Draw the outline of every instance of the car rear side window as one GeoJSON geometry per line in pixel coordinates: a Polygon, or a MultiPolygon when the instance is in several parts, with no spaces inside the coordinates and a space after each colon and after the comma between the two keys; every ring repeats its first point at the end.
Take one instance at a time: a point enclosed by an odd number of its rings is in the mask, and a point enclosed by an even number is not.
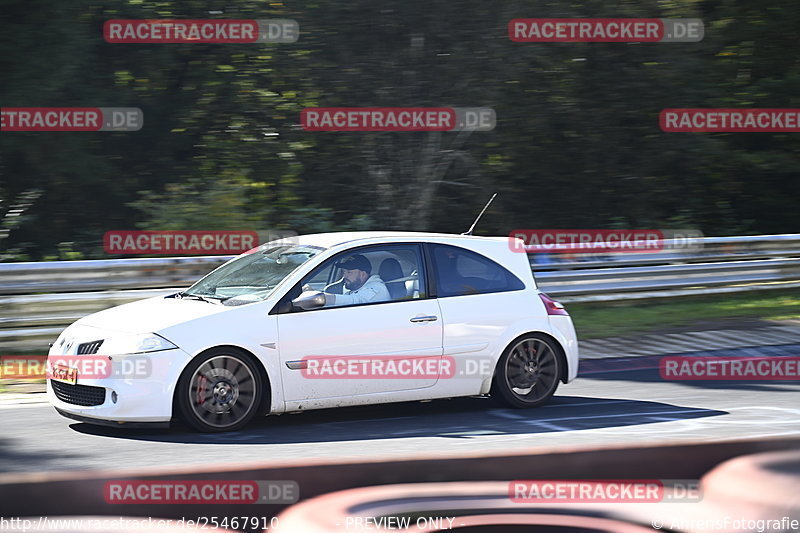
{"type": "Polygon", "coordinates": [[[477,253],[458,247],[447,245],[433,244],[432,251],[438,296],[443,297],[502,292],[524,289],[524,283],[512,273],[494,261],[477,253]]]}

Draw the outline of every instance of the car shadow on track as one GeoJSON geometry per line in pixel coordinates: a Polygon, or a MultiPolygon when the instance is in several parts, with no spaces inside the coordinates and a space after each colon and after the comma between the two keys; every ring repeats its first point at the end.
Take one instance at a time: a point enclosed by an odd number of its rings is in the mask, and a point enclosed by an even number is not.
{"type": "MultiPolygon", "coordinates": [[[[640,356],[638,357],[614,358],[581,361],[578,379],[585,379],[615,381],[627,381],[641,383],[674,383],[690,387],[712,390],[720,390],[784,392],[798,393],[797,378],[773,381],[746,379],[682,379],[678,377],[670,377],[667,372],[663,377],[659,365],[664,356],[640,356]]],[[[677,357],[694,357],[698,359],[720,357],[744,357],[748,355],[755,357],[769,357],[763,354],[743,354],[743,350],[720,350],[711,352],[698,352],[694,354],[682,354],[677,357]]],[[[800,351],[792,351],[787,354],[775,355],[773,360],[800,355],[800,351]]]]}
{"type": "Polygon", "coordinates": [[[17,439],[0,438],[0,469],[0,473],[11,472],[17,469],[11,467],[35,461],[42,465],[46,465],[50,463],[56,464],[63,459],[80,459],[82,455],[65,450],[54,451],[36,450],[27,449],[19,443],[17,439]]]}
{"type": "Polygon", "coordinates": [[[210,434],[195,433],[181,427],[160,431],[111,428],[80,423],[70,424],[71,429],[81,433],[118,439],[160,442],[221,444],[293,444],[438,437],[442,438],[465,439],[482,436],[524,435],[634,426],[725,415],[725,411],[684,407],[658,402],[571,396],[555,396],[550,403],[540,408],[523,410],[500,407],[489,398],[463,398],[425,402],[412,402],[319,410],[293,415],[270,416],[255,420],[246,429],[230,433],[210,434]]]}

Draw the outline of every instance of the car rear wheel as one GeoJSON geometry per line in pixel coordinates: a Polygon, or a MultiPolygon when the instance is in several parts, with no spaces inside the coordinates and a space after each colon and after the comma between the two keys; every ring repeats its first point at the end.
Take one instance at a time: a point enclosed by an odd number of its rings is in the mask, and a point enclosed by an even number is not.
{"type": "Polygon", "coordinates": [[[205,432],[218,432],[238,430],[246,425],[258,413],[264,391],[261,377],[251,358],[235,349],[213,349],[198,357],[189,364],[178,384],[177,395],[179,408],[182,420],[194,429],[205,432]]]}
{"type": "Polygon", "coordinates": [[[545,336],[536,334],[529,334],[517,339],[508,346],[499,360],[493,381],[491,395],[506,405],[518,408],[537,407],[547,402],[557,389],[562,370],[562,365],[554,341],[545,336]]]}

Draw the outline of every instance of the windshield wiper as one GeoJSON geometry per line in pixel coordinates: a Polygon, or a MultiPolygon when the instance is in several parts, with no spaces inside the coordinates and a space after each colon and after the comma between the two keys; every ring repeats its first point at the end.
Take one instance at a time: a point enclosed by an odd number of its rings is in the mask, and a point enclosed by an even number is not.
{"type": "Polygon", "coordinates": [[[217,303],[223,300],[225,298],[219,298],[208,295],[209,296],[204,296],[196,294],[189,293],[183,292],[178,292],[176,295],[177,298],[182,299],[192,299],[202,301],[209,303],[217,303]]]}

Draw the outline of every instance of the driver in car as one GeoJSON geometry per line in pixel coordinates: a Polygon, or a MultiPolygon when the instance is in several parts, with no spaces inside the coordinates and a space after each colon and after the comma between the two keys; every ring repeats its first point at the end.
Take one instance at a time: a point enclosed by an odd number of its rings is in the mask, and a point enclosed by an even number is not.
{"type": "Polygon", "coordinates": [[[342,294],[326,294],[326,305],[346,305],[386,301],[391,299],[390,294],[383,280],[377,275],[370,275],[372,269],[370,261],[361,254],[354,254],[339,261],[334,265],[343,269],[344,290],[342,294]]]}
{"type": "MultiPolygon", "coordinates": [[[[370,275],[372,268],[370,261],[361,254],[355,254],[338,261],[333,265],[343,269],[342,281],[344,286],[341,294],[332,294],[327,291],[333,286],[325,287],[325,306],[336,306],[388,301],[392,298],[383,280],[377,275],[370,275]]],[[[304,287],[305,291],[311,287],[304,287]]]]}

